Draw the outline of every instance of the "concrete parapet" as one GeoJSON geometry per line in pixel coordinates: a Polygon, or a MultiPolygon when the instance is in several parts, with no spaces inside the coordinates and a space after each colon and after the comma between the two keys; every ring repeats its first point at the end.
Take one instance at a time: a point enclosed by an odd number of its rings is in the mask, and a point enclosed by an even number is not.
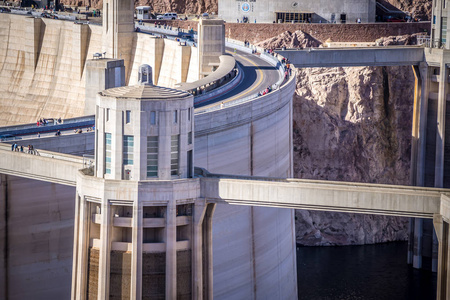
{"type": "MultiPolygon", "coordinates": [[[[195,95],[200,94],[203,92],[207,92],[220,86],[222,82],[229,78],[234,77],[235,73],[236,63],[235,58],[230,55],[221,55],[219,58],[220,64],[216,70],[208,76],[193,82],[188,83],[186,82],[177,83],[176,86],[178,88],[189,92],[195,95]]],[[[205,95],[201,98],[207,97],[211,97],[211,95],[205,95]]]]}

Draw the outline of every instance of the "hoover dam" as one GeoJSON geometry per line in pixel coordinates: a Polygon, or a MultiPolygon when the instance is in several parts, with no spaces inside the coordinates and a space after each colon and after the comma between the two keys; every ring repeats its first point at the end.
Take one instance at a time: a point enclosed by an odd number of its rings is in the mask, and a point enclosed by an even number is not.
{"type": "MultiPolygon", "coordinates": [[[[398,49],[338,50],[328,54],[323,51],[279,51],[280,56],[256,55],[241,43],[227,44],[237,63],[227,67],[223,23],[217,20],[199,20],[198,45],[191,47],[181,42],[135,32],[134,24],[129,17],[131,4],[120,2],[101,26],[0,13],[0,67],[0,122],[8,132],[27,131],[22,143],[35,145],[39,156],[12,151],[10,145],[1,144],[0,237],[1,241],[0,288],[6,299],[89,298],[198,298],[236,299],[258,298],[290,299],[297,297],[294,208],[407,216],[418,218],[433,219],[439,241],[438,299],[447,299],[448,247],[449,193],[445,179],[450,171],[443,148],[449,140],[445,125],[446,113],[426,106],[423,100],[447,99],[448,70],[427,78],[424,61],[428,61],[431,68],[448,68],[437,62],[446,50],[417,48],[398,49]],[[414,65],[419,79],[415,101],[415,163],[414,176],[420,181],[425,175],[421,165],[437,156],[419,152],[428,144],[419,133],[440,134],[435,171],[436,188],[406,187],[288,180],[292,175],[292,98],[295,88],[295,76],[286,76],[281,57],[288,57],[297,67],[365,65],[414,65]],[[145,134],[159,137],[165,159],[171,157],[170,133],[180,135],[177,146],[188,155],[179,157],[178,172],[167,175],[170,165],[160,164],[160,183],[143,180],[143,170],[125,166],[125,140],[145,134]],[[35,138],[41,128],[31,124],[42,118],[61,118],[67,122],[53,128],[85,120],[95,120],[95,131],[35,138]],[[173,193],[175,204],[164,194],[153,203],[143,194],[131,192],[137,185],[157,194],[156,187],[168,190],[167,179],[180,181],[173,193]],[[142,82],[141,65],[151,66],[153,83],[171,90],[158,89],[150,83],[145,88],[132,87],[142,82]],[[137,99],[153,102],[146,109],[133,107],[118,108],[121,101],[132,103],[137,99]],[[422,121],[427,112],[432,116],[435,112],[441,122],[436,130],[422,121]],[[107,147],[111,132],[117,141],[112,143],[112,174],[108,173],[107,147]],[[95,154],[93,174],[81,154],[95,154]],[[161,209],[165,212],[156,218],[144,216],[155,211],[145,206],[161,209]],[[161,97],[173,97],[173,107],[158,102],[161,97]],[[141,124],[152,124],[152,111],[161,116],[156,127],[141,124]],[[192,158],[195,165],[208,171],[193,173],[192,158]],[[155,234],[148,242],[141,232],[155,234]],[[261,96],[257,93],[269,87],[273,90],[261,96]],[[200,107],[195,103],[220,99],[200,107]],[[172,89],[179,87],[197,97],[172,89]],[[106,58],[92,59],[101,52],[106,58]],[[195,211],[203,211],[200,220],[195,211]],[[134,123],[139,118],[147,123],[134,123]]],[[[142,164],[147,146],[136,141],[135,160],[142,164]]],[[[414,249],[415,260],[420,260],[421,248],[414,249]]]]}

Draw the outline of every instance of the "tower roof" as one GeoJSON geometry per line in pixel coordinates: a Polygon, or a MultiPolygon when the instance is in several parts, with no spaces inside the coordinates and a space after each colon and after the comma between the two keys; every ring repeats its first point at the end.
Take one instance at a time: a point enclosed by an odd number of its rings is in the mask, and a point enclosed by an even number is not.
{"type": "Polygon", "coordinates": [[[127,98],[147,100],[159,100],[164,99],[166,100],[183,98],[191,96],[189,93],[179,90],[163,87],[152,85],[141,85],[137,86],[126,86],[109,89],[100,92],[100,95],[109,97],[122,98],[127,98]]]}

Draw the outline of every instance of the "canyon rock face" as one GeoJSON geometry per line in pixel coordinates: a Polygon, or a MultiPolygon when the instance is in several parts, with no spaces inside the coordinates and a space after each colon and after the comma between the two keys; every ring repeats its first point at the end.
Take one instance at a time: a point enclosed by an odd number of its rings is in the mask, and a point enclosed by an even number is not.
{"type": "Polygon", "coordinates": [[[391,36],[387,37],[383,37],[379,39],[376,40],[376,44],[379,46],[400,45],[416,45],[417,43],[417,36],[421,34],[413,34],[411,35],[391,36]]]}
{"type": "Polygon", "coordinates": [[[265,40],[256,44],[257,46],[265,48],[272,48],[272,49],[285,47],[288,48],[296,48],[315,47],[319,47],[322,43],[307,33],[300,30],[298,30],[293,33],[289,31],[284,32],[279,35],[265,40]]]}
{"type": "MultiPolygon", "coordinates": [[[[294,97],[294,175],[297,178],[408,185],[409,179],[411,123],[414,80],[411,67],[363,67],[359,68],[307,68],[298,70],[296,93],[294,97]]],[[[297,243],[304,245],[345,245],[373,243],[407,239],[408,218],[343,213],[323,212],[299,210],[296,213],[296,227],[297,243]]]]}
{"type": "Polygon", "coordinates": [[[421,20],[429,20],[431,15],[432,7],[432,0],[385,0],[397,8],[403,11],[411,13],[413,16],[418,18],[421,20]]]}
{"type": "MultiPolygon", "coordinates": [[[[353,67],[351,68],[303,68],[297,70],[297,87],[293,105],[294,153],[294,178],[341,181],[409,185],[410,151],[414,82],[412,67],[353,67]]],[[[296,210],[296,235],[298,244],[311,246],[328,245],[345,245],[366,244],[407,239],[408,218],[345,213],[296,210]]],[[[305,33],[297,31],[293,33],[287,32],[262,42],[258,45],[268,48],[314,45],[321,43],[305,33]]],[[[416,36],[406,35],[405,36],[381,38],[379,43],[386,46],[413,43],[416,36]]]]}
{"type": "MultiPolygon", "coordinates": [[[[205,12],[217,14],[218,10],[218,0],[203,0],[199,1],[195,0],[135,0],[135,6],[146,5],[152,6],[155,13],[175,12],[181,14],[200,14],[205,12]]],[[[61,4],[72,6],[79,6],[81,7],[86,5],[86,1],[74,0],[61,0],[61,4]]],[[[90,6],[94,9],[102,9],[103,4],[103,0],[90,0],[90,6]]]]}

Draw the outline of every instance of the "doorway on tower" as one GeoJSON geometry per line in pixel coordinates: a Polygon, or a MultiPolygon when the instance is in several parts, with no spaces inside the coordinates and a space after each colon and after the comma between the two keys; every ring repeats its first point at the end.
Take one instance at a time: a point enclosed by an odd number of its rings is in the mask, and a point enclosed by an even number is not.
{"type": "Polygon", "coordinates": [[[312,12],[276,12],[276,22],[281,23],[311,23],[313,14],[312,12]]]}
{"type": "Polygon", "coordinates": [[[341,24],[345,24],[347,19],[347,15],[345,14],[341,14],[340,16],[340,20],[341,24]]]}

